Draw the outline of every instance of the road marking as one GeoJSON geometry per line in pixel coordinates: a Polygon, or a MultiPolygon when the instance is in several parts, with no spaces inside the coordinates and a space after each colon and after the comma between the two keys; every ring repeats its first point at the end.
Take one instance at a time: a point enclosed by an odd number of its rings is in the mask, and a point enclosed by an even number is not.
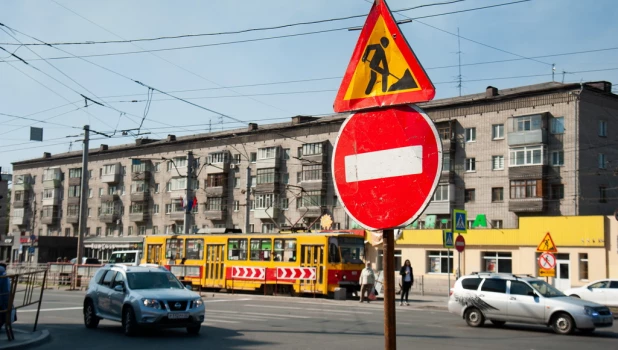
{"type": "Polygon", "coordinates": [[[409,146],[372,152],[351,155],[344,157],[345,167],[346,183],[400,176],[422,174],[423,146],[418,146],[409,146]]]}
{"type": "Polygon", "coordinates": [[[225,302],[234,301],[250,301],[254,299],[245,298],[247,299],[231,299],[225,300],[221,299],[213,300],[204,300],[204,303],[210,303],[225,302]]]}
{"type": "Polygon", "coordinates": [[[280,309],[299,310],[311,312],[326,312],[330,313],[334,312],[336,313],[351,314],[373,314],[372,312],[352,311],[345,311],[329,309],[302,308],[293,307],[279,306],[252,305],[248,304],[247,304],[243,306],[245,306],[249,307],[268,308],[280,309]]]}
{"type": "Polygon", "coordinates": [[[243,315],[242,316],[236,315],[229,315],[212,313],[212,312],[208,314],[217,319],[221,318],[226,319],[237,319],[235,320],[242,318],[242,320],[257,321],[262,321],[279,319],[282,317],[265,316],[243,315]]]}
{"type": "Polygon", "coordinates": [[[237,324],[241,322],[237,321],[221,320],[220,320],[207,320],[203,321],[206,323],[210,323],[214,324],[219,323],[224,323],[237,324]]]}
{"type": "MultiPolygon", "coordinates": [[[[81,307],[73,307],[59,308],[41,309],[39,310],[40,312],[59,311],[80,310],[81,310],[84,308],[80,306],[81,307]]],[[[18,313],[29,312],[36,312],[37,310],[35,309],[26,309],[28,310],[17,309],[18,313]]]]}
{"type": "Polygon", "coordinates": [[[245,315],[266,316],[285,317],[289,318],[308,319],[313,318],[308,316],[286,315],[276,314],[262,313],[240,312],[234,311],[212,310],[211,313],[214,312],[219,313],[230,314],[245,315]]]}

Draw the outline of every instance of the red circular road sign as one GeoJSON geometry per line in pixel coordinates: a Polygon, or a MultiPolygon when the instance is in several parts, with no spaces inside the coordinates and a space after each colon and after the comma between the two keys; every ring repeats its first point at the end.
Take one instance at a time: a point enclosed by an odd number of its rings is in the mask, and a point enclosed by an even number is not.
{"type": "Polygon", "coordinates": [[[346,211],[357,223],[370,230],[386,229],[406,226],[413,222],[422,212],[429,202],[438,183],[442,165],[442,144],[432,120],[419,108],[413,105],[402,105],[387,108],[356,113],[349,116],[343,124],[334,146],[332,162],[334,188],[346,211]]]}
{"type": "Polygon", "coordinates": [[[461,253],[462,252],[465,250],[465,239],[463,235],[458,235],[455,241],[455,247],[457,251],[461,253]]]}
{"type": "Polygon", "coordinates": [[[538,259],[538,263],[540,268],[548,270],[555,268],[556,264],[556,259],[554,255],[550,253],[546,252],[543,252],[538,259]]]}

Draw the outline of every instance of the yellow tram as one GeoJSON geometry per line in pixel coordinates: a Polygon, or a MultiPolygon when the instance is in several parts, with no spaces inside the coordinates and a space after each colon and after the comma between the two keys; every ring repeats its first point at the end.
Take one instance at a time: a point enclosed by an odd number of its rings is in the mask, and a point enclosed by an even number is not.
{"type": "Polygon", "coordinates": [[[336,231],[315,233],[237,234],[159,235],[146,237],[144,241],[144,251],[142,263],[163,265],[187,283],[204,288],[214,289],[263,291],[268,294],[275,293],[311,293],[328,295],[334,292],[336,288],[345,288],[349,293],[359,289],[358,281],[365,257],[364,235],[356,234],[350,231],[336,231]]]}

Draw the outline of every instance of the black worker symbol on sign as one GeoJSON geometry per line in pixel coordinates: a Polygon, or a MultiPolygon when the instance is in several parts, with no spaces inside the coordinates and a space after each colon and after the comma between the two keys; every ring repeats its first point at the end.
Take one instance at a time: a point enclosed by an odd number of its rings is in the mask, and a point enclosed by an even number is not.
{"type": "Polygon", "coordinates": [[[381,76],[382,93],[416,88],[417,85],[410,72],[407,68],[401,78],[400,78],[390,72],[385,50],[383,50],[389,46],[389,40],[385,37],[381,37],[379,45],[378,43],[368,45],[362,57],[362,62],[366,63],[372,51],[376,51],[369,60],[370,75],[370,79],[365,91],[365,95],[369,95],[372,91],[378,79],[378,74],[382,75],[381,76]],[[390,76],[397,80],[389,88],[388,83],[389,76],[390,76]]]}

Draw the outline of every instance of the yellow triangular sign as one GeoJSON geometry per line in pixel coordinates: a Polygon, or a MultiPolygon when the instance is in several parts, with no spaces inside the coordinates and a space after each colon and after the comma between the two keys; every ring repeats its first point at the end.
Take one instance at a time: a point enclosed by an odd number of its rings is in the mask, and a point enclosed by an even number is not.
{"type": "Polygon", "coordinates": [[[557,248],[549,232],[547,232],[545,236],[538,246],[536,251],[547,252],[551,252],[555,253],[558,252],[557,248]]]}

